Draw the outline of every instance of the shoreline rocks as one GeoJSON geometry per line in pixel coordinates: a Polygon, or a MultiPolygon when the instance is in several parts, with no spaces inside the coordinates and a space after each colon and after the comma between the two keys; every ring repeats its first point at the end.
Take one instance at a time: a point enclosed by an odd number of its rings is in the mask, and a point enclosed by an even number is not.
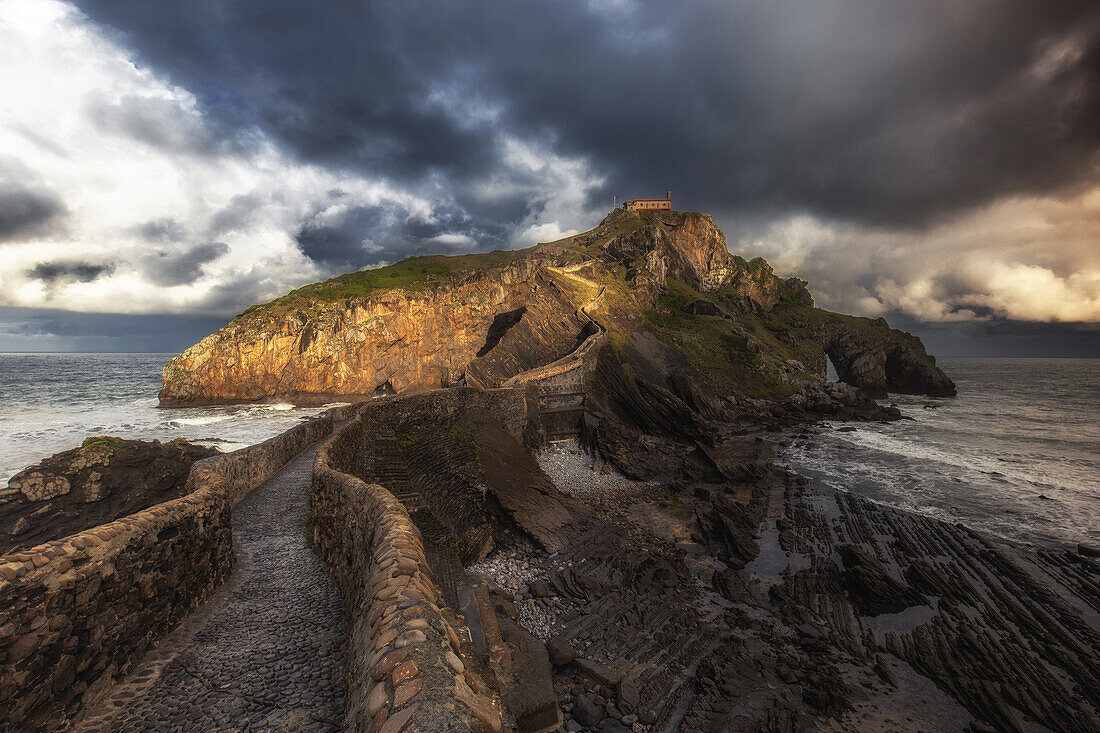
{"type": "Polygon", "coordinates": [[[183,495],[191,465],[196,461],[216,454],[217,450],[178,439],[170,442],[130,440],[101,436],[88,438],[80,447],[58,453],[17,473],[0,492],[0,555],[63,537],[131,514],[154,505],[183,495]]]}

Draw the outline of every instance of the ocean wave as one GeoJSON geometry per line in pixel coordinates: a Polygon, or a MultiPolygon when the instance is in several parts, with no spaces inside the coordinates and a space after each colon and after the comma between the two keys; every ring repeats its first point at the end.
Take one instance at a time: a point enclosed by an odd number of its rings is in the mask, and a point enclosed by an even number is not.
{"type": "Polygon", "coordinates": [[[294,404],[281,402],[279,403],[268,403],[252,405],[238,413],[244,416],[258,416],[275,412],[283,412],[297,409],[294,404]]]}
{"type": "Polygon", "coordinates": [[[174,418],[168,421],[169,427],[198,426],[222,422],[233,419],[233,415],[206,415],[201,416],[182,418],[174,418]]]}
{"type": "MultiPolygon", "coordinates": [[[[968,472],[977,472],[1001,483],[1030,482],[1035,478],[1036,467],[1028,460],[1013,460],[1011,456],[986,454],[982,455],[965,451],[951,452],[914,439],[910,436],[899,437],[868,429],[862,429],[852,432],[828,434],[837,439],[864,449],[869,449],[915,461],[938,463],[968,472]]],[[[1059,488],[1086,489],[1086,486],[1060,486],[1059,488]]]]}
{"type": "Polygon", "coordinates": [[[227,453],[251,446],[254,443],[246,442],[222,440],[216,441],[199,441],[193,441],[202,444],[207,444],[218,449],[223,453],[227,453]]]}

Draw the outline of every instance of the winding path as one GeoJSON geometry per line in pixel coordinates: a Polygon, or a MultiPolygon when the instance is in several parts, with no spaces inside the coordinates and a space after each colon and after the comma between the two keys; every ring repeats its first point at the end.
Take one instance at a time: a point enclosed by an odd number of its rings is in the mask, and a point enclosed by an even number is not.
{"type": "Polygon", "coordinates": [[[571,266],[562,268],[552,267],[546,268],[550,271],[575,280],[598,290],[596,294],[577,309],[576,313],[596,326],[597,332],[592,334],[567,355],[547,364],[536,367],[512,376],[502,382],[501,386],[508,387],[549,378],[580,366],[589,353],[600,343],[607,330],[587,309],[596,306],[605,293],[607,287],[575,273],[576,270],[593,262],[587,261],[571,266]]]}
{"type": "Polygon", "coordinates": [[[75,729],[84,733],[124,731],[339,731],[343,708],[343,622],[339,592],[320,559],[307,545],[305,528],[312,464],[322,441],[300,453],[271,478],[248,494],[232,511],[236,563],[229,579],[210,600],[160,643],[75,729]]]}

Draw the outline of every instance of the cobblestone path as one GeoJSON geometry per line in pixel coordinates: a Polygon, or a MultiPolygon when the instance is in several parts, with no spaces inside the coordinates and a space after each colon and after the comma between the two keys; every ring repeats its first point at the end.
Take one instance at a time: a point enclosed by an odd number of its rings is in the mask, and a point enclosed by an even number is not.
{"type": "Polygon", "coordinates": [[[187,618],[74,729],[85,733],[131,731],[338,731],[343,714],[343,622],[339,593],[319,557],[306,544],[305,524],[313,458],[323,441],[303,452],[239,503],[232,514],[236,563],[230,578],[205,605],[187,618]]]}

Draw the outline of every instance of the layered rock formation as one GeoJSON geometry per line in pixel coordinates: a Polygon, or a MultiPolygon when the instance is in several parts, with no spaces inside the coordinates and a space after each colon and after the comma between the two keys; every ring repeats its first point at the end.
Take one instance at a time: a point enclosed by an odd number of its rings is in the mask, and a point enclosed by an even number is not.
{"type": "Polygon", "coordinates": [[[890,328],[884,319],[870,320],[835,315],[821,330],[820,338],[826,352],[833,362],[842,381],[861,388],[876,397],[884,396],[889,392],[938,396],[952,396],[956,394],[955,386],[936,365],[935,358],[927,354],[920,339],[908,333],[890,328]]]}
{"type": "Polygon", "coordinates": [[[539,289],[540,258],[517,259],[516,264],[467,269],[440,282],[414,282],[411,286],[380,289],[366,296],[334,297],[333,281],[299,291],[263,307],[248,310],[221,330],[196,344],[165,367],[161,403],[167,405],[255,400],[275,396],[319,401],[328,396],[370,395],[387,386],[400,393],[449,385],[461,379],[467,366],[485,345],[496,316],[522,308],[539,289]]]}
{"type": "MultiPolygon", "coordinates": [[[[1089,731],[1097,726],[1097,563],[1088,557],[1064,551],[1023,551],[948,523],[890,508],[806,481],[774,466],[760,423],[786,419],[782,405],[718,400],[655,349],[612,362],[604,350],[586,395],[584,433],[594,451],[545,445],[537,461],[527,452],[540,445],[541,415],[529,399],[532,389],[452,389],[370,402],[336,438],[329,467],[400,499],[423,540],[423,560],[440,593],[429,607],[472,634],[450,643],[468,669],[500,695],[502,727],[523,733],[581,726],[602,733],[700,731],[1089,731]]],[[[868,397],[852,387],[835,386],[800,396],[819,409],[867,409],[868,397]]],[[[396,637],[379,633],[374,658],[384,658],[396,637]]],[[[383,618],[396,599],[384,593],[370,613],[383,618]]],[[[339,510],[363,521],[354,503],[339,510]]],[[[356,532],[332,532],[337,541],[356,532]]]]}
{"type": "Polygon", "coordinates": [[[182,495],[191,466],[196,461],[217,453],[215,449],[192,444],[180,439],[166,443],[131,440],[109,437],[94,437],[86,440],[81,447],[59,453],[25,469],[10,479],[7,489],[0,491],[0,554],[31,546],[101,524],[182,495]]]}
{"type": "Polygon", "coordinates": [[[884,323],[820,312],[800,279],[780,280],[764,260],[747,261],[729,254],[724,236],[707,215],[668,211],[634,212],[616,210],[590,232],[522,251],[451,257],[411,258],[390,267],[353,273],[301,289],[270,303],[251,308],[221,330],[195,345],[165,366],[162,405],[286,398],[302,401],[422,390],[463,382],[490,387],[567,356],[598,329],[612,333],[607,345],[617,348],[626,341],[653,341],[658,351],[680,352],[688,369],[720,395],[783,398],[824,374],[827,351],[845,380],[876,395],[901,390],[953,395],[953,386],[914,337],[890,330],[884,323]]]}

